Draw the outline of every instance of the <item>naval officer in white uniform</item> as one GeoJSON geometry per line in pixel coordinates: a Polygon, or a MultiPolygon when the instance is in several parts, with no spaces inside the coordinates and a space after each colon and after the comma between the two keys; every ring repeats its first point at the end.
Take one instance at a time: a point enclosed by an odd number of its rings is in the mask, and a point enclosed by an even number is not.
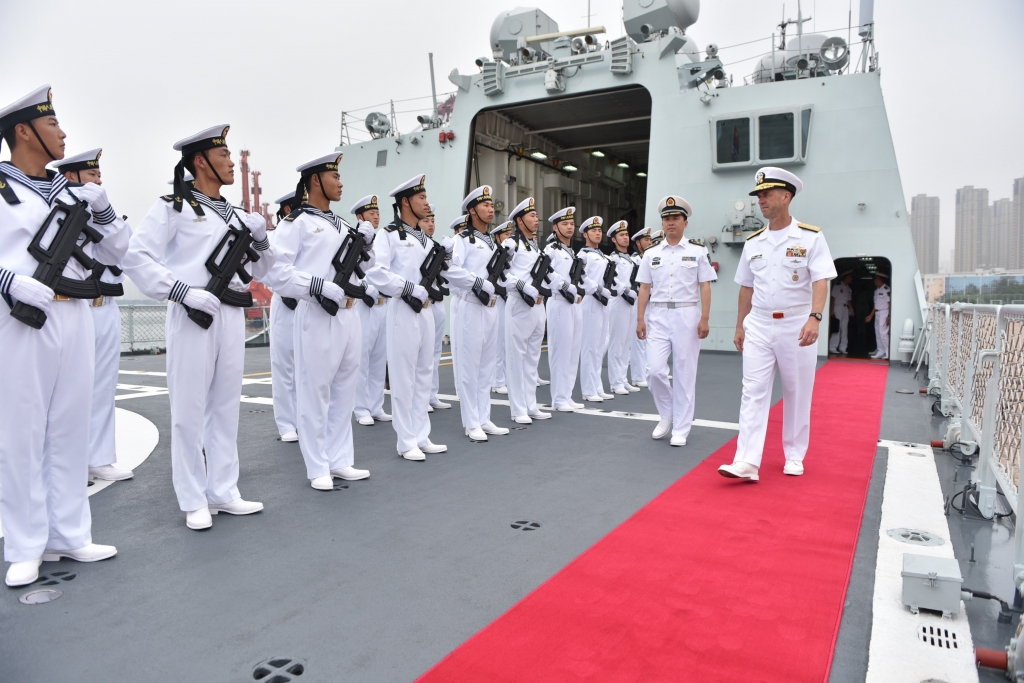
{"type": "Polygon", "coordinates": [[[876,342],[876,351],[869,355],[876,359],[889,359],[890,311],[891,292],[889,286],[885,282],[885,276],[877,272],[874,277],[875,290],[873,296],[873,311],[866,317],[865,322],[874,322],[874,327],[876,342]]]}
{"type": "MultiPolygon", "coordinates": [[[[362,333],[355,297],[349,295],[334,281],[336,274],[332,261],[347,239],[351,250],[358,241],[360,249],[367,251],[374,238],[373,228],[365,223],[355,230],[330,210],[330,203],[341,200],[342,186],[338,170],[342,154],[333,152],[301,165],[295,170],[301,174],[296,194],[306,193],[308,200],[284,220],[291,225],[273,240],[277,259],[266,280],[275,293],[300,300],[295,312],[294,337],[299,443],[311,487],[318,490],[332,490],[334,477],[349,481],[369,478],[369,471],[355,468],[351,417],[359,368],[362,333]],[[337,308],[333,316],[321,303],[331,301],[337,308]]],[[[353,272],[349,283],[361,288],[358,278],[353,272]]],[[[372,253],[365,267],[372,267],[372,253]]]]}
{"type": "Polygon", "coordinates": [[[768,423],[773,379],[777,366],[782,380],[784,413],[782,435],[786,463],[783,470],[786,475],[801,476],[809,439],[810,416],[819,330],[828,295],[829,281],[837,276],[834,263],[820,228],[795,221],[789,213],[790,202],[802,189],[802,182],[793,174],[781,168],[765,167],[757,172],[753,192],[769,225],[747,237],[734,280],[740,287],[735,347],[742,353],[744,380],[739,422],[740,427],[734,463],[720,466],[719,471],[723,476],[757,481],[768,423]]]}
{"type": "MultiPolygon", "coordinates": [[[[369,297],[373,300],[373,306],[369,306],[365,300],[356,304],[362,327],[361,358],[356,390],[354,414],[359,425],[372,426],[376,422],[391,422],[392,416],[383,410],[387,362],[386,331],[387,297],[378,291],[365,277],[363,281],[369,297]]],[[[356,216],[358,227],[367,224],[375,231],[379,229],[380,213],[376,195],[368,195],[357,201],[349,211],[356,216]]]]}
{"type": "Polygon", "coordinates": [[[666,240],[644,252],[637,278],[639,282],[637,336],[647,341],[647,360],[650,389],[661,418],[652,435],[655,440],[671,432],[671,446],[685,446],[693,421],[697,367],[701,339],[708,337],[711,300],[711,283],[717,279],[705,246],[699,239],[685,239],[684,234],[693,207],[679,195],[662,198],[658,207],[666,240]],[[671,353],[673,361],[671,383],[669,377],[668,358],[671,353]]]}
{"type": "MultiPolygon", "coordinates": [[[[297,407],[294,355],[294,321],[298,300],[290,297],[283,297],[275,292],[271,302],[270,319],[270,351],[272,375],[273,410],[281,442],[298,442],[296,413],[297,407]]],[[[292,222],[285,220],[301,203],[301,198],[297,201],[293,191],[276,200],[279,207],[277,213],[278,223],[269,236],[271,244],[276,244],[293,226],[292,222]]]]}
{"type": "MultiPolygon", "coordinates": [[[[635,334],[631,334],[630,363],[629,371],[633,386],[640,388],[648,388],[647,375],[648,375],[646,358],[647,348],[645,339],[641,339],[635,334]]],[[[631,240],[635,248],[635,253],[631,256],[635,264],[639,265],[642,260],[642,256],[651,245],[650,235],[651,231],[650,227],[644,227],[632,236],[631,240]]]]}
{"type": "Polygon", "coordinates": [[[262,503],[243,500],[237,486],[239,467],[237,438],[244,357],[244,312],[237,304],[248,298],[247,284],[236,274],[231,277],[229,294],[235,306],[204,290],[212,277],[206,266],[207,259],[231,230],[251,233],[258,260],[243,266],[252,277],[261,280],[274,264],[275,256],[268,239],[266,222],[262,215],[241,213],[221,196],[221,187],[234,183],[234,165],[225,139],[230,126],[217,125],[173,144],[182,156],[175,168],[174,194],[161,197],[135,229],[123,266],[130,279],[150,298],[174,301],[167,309],[167,379],[171,412],[171,450],[173,483],[180,509],[185,512],[187,528],[198,530],[212,527],[212,514],[248,515],[263,510],[262,503]],[[207,330],[188,316],[192,308],[213,317],[207,330]],[[183,182],[186,168],[196,177],[192,184],[183,182]]]}
{"type": "MultiPolygon", "coordinates": [[[[0,275],[0,294],[9,308],[20,302],[39,310],[47,317],[38,329],[6,313],[0,315],[0,347],[4,355],[0,368],[0,514],[4,539],[4,559],[10,562],[5,581],[8,586],[23,586],[37,581],[41,561],[56,561],[63,557],[89,562],[109,558],[118,552],[114,546],[92,544],[90,509],[87,494],[89,429],[95,353],[93,321],[87,301],[58,294],[33,276],[39,264],[27,249],[58,200],[68,205],[80,200],[89,206],[89,226],[103,235],[100,243],[87,246],[86,253],[109,264],[119,262],[127,245],[127,230],[114,212],[104,189],[92,182],[71,188],[66,178],[44,167],[63,157],[65,136],[56,119],[48,84],[0,110],[0,135],[10,149],[11,160],[0,162],[0,275]]],[[[93,274],[73,257],[62,270],[63,277],[83,281],[93,274]]]]}
{"type": "MultiPolygon", "coordinates": [[[[118,263],[105,263],[97,253],[97,264],[93,271],[94,278],[99,277],[101,296],[92,302],[90,307],[95,333],[95,366],[89,453],[89,478],[111,481],[127,480],[133,477],[133,471],[116,467],[115,400],[121,349],[121,316],[114,297],[123,295],[123,274],[118,263]]],[[[94,149],[72,157],[67,157],[51,165],[71,183],[94,183],[98,186],[102,185],[100,161],[103,149],[94,149]]],[[[131,229],[120,218],[116,218],[117,227],[126,231],[124,238],[125,248],[131,229]]],[[[106,249],[102,243],[95,247],[98,251],[106,249]]]]}
{"type": "Polygon", "coordinates": [[[850,315],[853,311],[851,284],[853,280],[853,273],[845,273],[842,277],[842,281],[835,285],[832,290],[833,316],[838,320],[839,328],[834,340],[834,344],[830,348],[831,352],[846,355],[848,347],[848,336],[850,315]]]}
{"type": "MultiPolygon", "coordinates": [[[[507,395],[508,391],[507,386],[505,352],[505,312],[508,293],[499,297],[497,302],[498,336],[494,375],[492,382],[492,391],[500,395],[507,395]]],[[[514,232],[514,225],[512,221],[507,221],[491,229],[490,234],[494,239],[496,246],[500,246],[514,232]]]]}
{"type": "Polygon", "coordinates": [[[609,384],[612,394],[627,395],[641,390],[628,383],[628,371],[631,343],[636,337],[637,318],[636,299],[637,293],[632,289],[631,278],[635,264],[628,250],[630,242],[628,223],[623,219],[612,224],[607,231],[607,235],[611,241],[614,248],[609,257],[616,267],[616,296],[611,299],[608,306],[609,324],[609,339],[607,357],[609,384]]]}
{"type": "Polygon", "coordinates": [[[586,245],[579,254],[585,261],[584,287],[586,295],[582,304],[582,317],[583,329],[580,362],[580,384],[584,401],[597,402],[613,399],[615,395],[604,392],[601,374],[602,362],[608,347],[609,333],[608,305],[615,294],[604,285],[604,273],[612,261],[598,249],[604,234],[602,217],[594,216],[581,223],[580,232],[586,239],[586,245]]]}
{"type": "Polygon", "coordinates": [[[431,240],[416,225],[429,212],[424,175],[417,175],[390,192],[395,204],[397,222],[391,222],[373,242],[374,266],[367,273],[367,280],[381,293],[390,297],[387,306],[387,353],[392,400],[393,424],[397,437],[397,451],[407,460],[425,461],[425,455],[447,451],[446,445],[432,443],[429,438],[431,426],[428,412],[435,336],[433,312],[429,309],[437,304],[430,299],[427,290],[419,284],[421,279],[420,268],[430,251],[431,240]],[[423,305],[418,313],[406,299],[416,298],[423,305]]]}
{"type": "Polygon", "coordinates": [[[571,282],[571,272],[580,258],[571,247],[571,239],[576,230],[574,217],[575,207],[570,206],[562,209],[548,218],[552,226],[552,239],[544,252],[550,257],[553,270],[551,277],[553,293],[547,304],[548,359],[551,384],[552,407],[559,412],[572,412],[585,406],[572,400],[572,392],[576,381],[582,344],[582,301],[585,294],[582,277],[576,285],[571,282]]]}

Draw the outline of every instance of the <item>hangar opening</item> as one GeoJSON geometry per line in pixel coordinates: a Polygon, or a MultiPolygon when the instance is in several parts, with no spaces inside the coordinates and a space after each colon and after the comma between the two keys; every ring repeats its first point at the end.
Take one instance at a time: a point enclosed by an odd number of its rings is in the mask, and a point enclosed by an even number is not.
{"type": "MultiPolygon", "coordinates": [[[[466,182],[466,191],[482,185],[492,186],[498,224],[507,220],[510,212],[522,199],[535,197],[541,222],[538,237],[543,241],[552,229],[545,218],[569,205],[577,207],[577,224],[587,217],[599,214],[608,226],[619,219],[628,221],[631,234],[642,228],[646,199],[651,109],[651,95],[641,85],[626,88],[519,103],[478,113],[473,122],[473,149],[466,182]]],[[[583,246],[583,238],[577,233],[572,241],[574,249],[583,246]]],[[[606,237],[601,247],[607,251],[610,247],[606,237]]]]}
{"type": "Polygon", "coordinates": [[[831,286],[829,309],[829,357],[869,358],[878,347],[874,322],[868,320],[874,308],[874,296],[878,283],[889,285],[891,281],[892,265],[886,257],[859,256],[834,259],[837,277],[831,286]],[[839,309],[846,309],[845,313],[836,314],[839,309]],[[845,284],[846,290],[839,290],[845,284]]]}

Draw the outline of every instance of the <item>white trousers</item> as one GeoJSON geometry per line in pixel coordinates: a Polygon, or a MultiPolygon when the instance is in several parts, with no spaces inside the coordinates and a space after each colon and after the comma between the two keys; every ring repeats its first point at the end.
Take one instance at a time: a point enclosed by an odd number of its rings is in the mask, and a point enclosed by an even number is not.
{"type": "Polygon", "coordinates": [[[400,298],[392,298],[387,305],[387,351],[393,418],[392,423],[397,435],[397,448],[399,453],[403,453],[428,442],[431,427],[428,412],[435,338],[433,304],[417,313],[400,298]]]}
{"type": "Polygon", "coordinates": [[[453,344],[457,344],[458,354],[454,359],[459,368],[456,377],[462,422],[465,429],[475,429],[490,421],[490,398],[491,382],[494,375],[494,363],[497,350],[497,338],[498,330],[497,307],[487,307],[475,302],[452,298],[453,310],[458,307],[457,315],[453,315],[452,338],[453,344]]]}
{"type": "Polygon", "coordinates": [[[270,315],[270,351],[272,374],[272,387],[274,415],[279,434],[283,435],[297,429],[296,410],[297,405],[295,371],[294,322],[297,309],[292,311],[283,302],[280,296],[275,295],[272,300],[270,315]]]}
{"type": "Polygon", "coordinates": [[[700,345],[697,330],[701,310],[696,306],[672,309],[649,306],[647,310],[647,365],[649,369],[649,387],[660,418],[672,421],[672,437],[687,438],[692,425],[695,401],[695,386],[700,345]],[[670,354],[672,358],[672,380],[669,380],[669,358],[670,354]]]}
{"type": "Polygon", "coordinates": [[[295,358],[300,447],[309,479],[328,475],[331,470],[352,466],[354,461],[352,430],[352,416],[362,337],[360,318],[355,306],[363,305],[357,302],[352,308],[340,308],[335,316],[331,316],[318,304],[301,301],[295,312],[295,358]]]}
{"type": "Polygon", "coordinates": [[[452,296],[449,300],[449,343],[455,389],[457,396],[459,393],[459,380],[458,341],[456,331],[458,324],[458,316],[461,299],[456,296],[452,296]]]}
{"type": "Polygon", "coordinates": [[[438,402],[437,396],[439,388],[439,374],[440,358],[442,354],[443,342],[446,318],[446,313],[444,303],[433,302],[430,307],[434,318],[434,333],[433,354],[431,387],[429,401],[432,404],[438,402]]]}
{"type": "Polygon", "coordinates": [[[834,345],[830,350],[834,352],[846,353],[848,346],[848,335],[850,312],[848,307],[845,306],[836,308],[835,315],[839,324],[839,331],[834,345]]]}
{"type": "Polygon", "coordinates": [[[505,359],[505,320],[506,300],[498,297],[497,307],[498,329],[498,336],[495,365],[494,376],[492,383],[493,388],[503,387],[507,385],[505,368],[506,364],[505,359]]]}
{"type": "Polygon", "coordinates": [[[551,385],[552,404],[553,408],[568,407],[572,405],[572,392],[576,381],[582,342],[582,303],[571,304],[560,294],[555,293],[549,300],[547,310],[548,354],[551,385]]]}
{"type": "Polygon", "coordinates": [[[607,351],[609,384],[612,389],[624,386],[627,382],[627,373],[630,357],[631,339],[636,337],[637,318],[635,305],[631,305],[620,296],[610,300],[608,308],[609,324],[609,342],[607,351]]]}
{"type": "Polygon", "coordinates": [[[751,312],[744,320],[743,386],[739,422],[740,427],[735,460],[760,466],[768,423],[772,388],[776,366],[780,374],[783,388],[783,421],[782,436],[786,460],[803,460],[806,454],[809,438],[810,416],[817,352],[816,344],[803,347],[799,346],[799,334],[808,317],[798,313],[778,320],[751,312]]]}
{"type": "Polygon", "coordinates": [[[881,309],[876,311],[875,315],[873,319],[876,341],[876,346],[877,352],[881,357],[888,358],[889,354],[889,346],[890,326],[887,321],[890,314],[890,309],[881,309]]]}
{"type": "Polygon", "coordinates": [[[582,319],[583,329],[580,362],[580,381],[582,394],[586,397],[604,393],[601,374],[602,362],[608,347],[609,333],[609,307],[602,305],[592,294],[584,297],[582,304],[582,319]]]}
{"type": "Polygon", "coordinates": [[[35,330],[12,317],[5,303],[0,311],[0,348],[4,352],[0,368],[0,517],[3,527],[5,561],[16,562],[38,560],[45,549],[64,550],[79,549],[91,543],[91,514],[87,496],[88,456],[84,446],[89,443],[90,414],[95,346],[93,323],[85,300],[53,302],[43,329],[35,330]]]}
{"type": "Polygon", "coordinates": [[[647,342],[638,338],[636,334],[636,328],[637,318],[634,318],[634,328],[631,336],[630,367],[629,374],[632,382],[647,381],[648,375],[648,371],[646,358],[647,350],[647,342]]]}
{"type": "Polygon", "coordinates": [[[184,306],[169,302],[166,320],[167,348],[167,380],[171,412],[171,438],[172,478],[180,509],[187,512],[213,504],[227,503],[240,497],[237,485],[239,470],[237,438],[244,357],[244,309],[221,304],[209,329],[205,330],[188,318],[184,306]]]}
{"type": "Polygon", "coordinates": [[[385,381],[387,370],[387,346],[386,325],[388,304],[376,304],[371,308],[357,301],[356,307],[361,324],[362,338],[358,377],[355,389],[354,413],[356,418],[379,415],[383,413],[385,381]]]}
{"type": "Polygon", "coordinates": [[[113,299],[107,298],[102,306],[90,307],[95,333],[95,366],[91,413],[89,460],[89,467],[97,467],[114,464],[117,459],[115,433],[115,400],[121,348],[121,320],[119,308],[113,299]]]}
{"type": "Polygon", "coordinates": [[[542,303],[530,307],[517,291],[510,289],[505,311],[505,326],[506,376],[511,414],[512,418],[525,416],[538,412],[536,397],[539,358],[545,329],[545,309],[542,303]]]}

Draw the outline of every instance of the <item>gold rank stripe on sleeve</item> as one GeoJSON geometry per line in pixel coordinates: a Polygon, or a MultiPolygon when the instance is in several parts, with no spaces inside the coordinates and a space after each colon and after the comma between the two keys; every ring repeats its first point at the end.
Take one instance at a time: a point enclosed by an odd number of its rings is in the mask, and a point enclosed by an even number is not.
{"type": "Polygon", "coordinates": [[[767,228],[767,226],[765,226],[760,229],[754,232],[745,239],[749,240],[765,231],[767,228]]]}
{"type": "Polygon", "coordinates": [[[799,228],[815,232],[820,232],[821,228],[817,226],[812,225],[798,222],[797,224],[799,228]]]}

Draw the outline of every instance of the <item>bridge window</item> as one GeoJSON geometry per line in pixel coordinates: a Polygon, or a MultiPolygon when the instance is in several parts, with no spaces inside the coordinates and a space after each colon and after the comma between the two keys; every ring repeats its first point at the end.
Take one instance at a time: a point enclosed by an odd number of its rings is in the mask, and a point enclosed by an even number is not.
{"type": "Polygon", "coordinates": [[[811,116],[811,108],[801,110],[801,157],[805,159],[807,155],[807,149],[809,133],[809,129],[811,116]]]}
{"type": "Polygon", "coordinates": [[[751,158],[751,122],[749,117],[742,118],[724,119],[716,122],[716,161],[718,165],[737,163],[749,163],[751,158]]]}
{"type": "Polygon", "coordinates": [[[761,161],[791,159],[795,156],[794,139],[794,114],[790,112],[758,116],[759,157],[761,161]]]}

